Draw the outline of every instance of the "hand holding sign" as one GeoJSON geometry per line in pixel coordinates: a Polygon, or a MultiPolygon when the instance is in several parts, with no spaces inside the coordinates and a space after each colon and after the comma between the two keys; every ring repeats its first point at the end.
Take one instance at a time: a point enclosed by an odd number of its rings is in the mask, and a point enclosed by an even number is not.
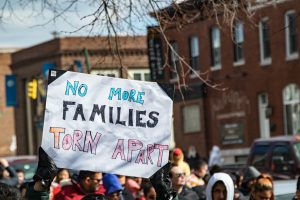
{"type": "Polygon", "coordinates": [[[42,146],[45,150],[53,159],[58,167],[79,170],[85,170],[119,174],[131,176],[149,177],[168,161],[170,136],[171,132],[172,104],[172,100],[162,88],[156,83],[129,80],[70,72],[68,71],[51,70],[49,74],[49,81],[44,124],[42,146]]]}

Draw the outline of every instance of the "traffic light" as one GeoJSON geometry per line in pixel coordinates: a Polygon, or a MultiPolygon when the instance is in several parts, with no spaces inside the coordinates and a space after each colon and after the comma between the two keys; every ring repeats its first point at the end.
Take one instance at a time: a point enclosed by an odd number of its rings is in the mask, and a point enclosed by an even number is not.
{"type": "Polygon", "coordinates": [[[28,82],[27,89],[27,91],[28,97],[35,100],[37,97],[37,81],[38,80],[34,79],[33,80],[28,82]]]}

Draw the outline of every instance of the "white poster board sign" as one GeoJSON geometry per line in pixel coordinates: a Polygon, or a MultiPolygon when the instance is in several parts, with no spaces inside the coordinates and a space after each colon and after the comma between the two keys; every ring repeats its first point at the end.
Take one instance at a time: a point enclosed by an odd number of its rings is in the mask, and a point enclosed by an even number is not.
{"type": "Polygon", "coordinates": [[[173,90],[173,88],[164,89],[156,83],[130,80],[86,74],[67,71],[55,70],[50,69],[43,132],[42,147],[55,162],[57,167],[81,170],[119,174],[123,175],[141,177],[149,177],[168,162],[173,102],[167,92],[173,90]]]}

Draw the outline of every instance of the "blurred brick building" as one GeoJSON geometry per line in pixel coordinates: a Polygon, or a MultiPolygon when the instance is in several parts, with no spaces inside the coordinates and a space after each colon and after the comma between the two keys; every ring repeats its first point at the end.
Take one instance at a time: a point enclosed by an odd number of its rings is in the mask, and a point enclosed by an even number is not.
{"type": "MultiPolygon", "coordinates": [[[[218,145],[221,149],[226,162],[242,162],[246,159],[252,141],[257,138],[267,138],[272,136],[300,134],[300,62],[299,58],[300,44],[300,20],[299,16],[300,10],[300,0],[283,0],[276,3],[265,3],[259,6],[252,7],[254,15],[250,20],[242,14],[238,14],[238,18],[230,28],[227,24],[222,24],[222,15],[219,16],[220,27],[214,18],[199,17],[179,28],[171,25],[165,32],[171,46],[198,73],[204,73],[203,77],[209,77],[212,84],[222,84],[220,88],[228,89],[224,91],[217,90],[199,80],[195,74],[186,66],[181,66],[179,57],[170,50],[168,54],[156,53],[153,43],[162,46],[162,52],[167,52],[167,46],[160,34],[155,32],[155,27],[148,28],[149,50],[153,53],[150,63],[152,78],[156,81],[171,83],[183,82],[183,73],[189,89],[181,89],[185,97],[184,103],[179,93],[174,105],[174,128],[176,145],[187,151],[190,146],[195,146],[202,156],[208,156],[209,152],[213,145],[218,145]],[[169,67],[164,67],[160,75],[161,62],[155,63],[156,59],[166,61],[167,57],[169,67]],[[174,71],[183,72],[178,75],[174,71]]],[[[180,10],[181,17],[185,19],[184,10],[180,10]]],[[[191,12],[190,8],[186,12],[191,12]]]]}
{"type": "Polygon", "coordinates": [[[52,68],[75,71],[80,71],[85,73],[89,71],[92,74],[104,75],[116,77],[127,78],[138,80],[150,80],[150,71],[148,67],[146,36],[137,36],[135,37],[118,37],[118,54],[115,48],[116,45],[115,38],[99,37],[73,37],[57,38],[50,41],[27,48],[12,54],[12,71],[17,75],[18,87],[18,100],[20,106],[15,109],[16,128],[17,142],[18,146],[17,151],[18,154],[35,154],[41,141],[42,134],[43,120],[45,101],[45,88],[47,76],[46,72],[48,68],[52,68]],[[37,99],[33,100],[27,97],[27,83],[33,79],[38,79],[39,87],[37,99]],[[121,69],[120,59],[121,59],[123,67],[121,69]]]}
{"type": "Polygon", "coordinates": [[[4,49],[0,49],[0,66],[1,70],[0,75],[0,86],[1,84],[0,91],[0,131],[1,129],[0,138],[1,136],[0,145],[0,156],[2,156],[15,155],[16,151],[16,139],[15,130],[14,111],[14,107],[10,106],[8,107],[6,104],[6,95],[5,87],[6,85],[5,80],[5,76],[8,75],[12,74],[12,72],[10,68],[11,60],[11,53],[12,53],[17,50],[16,49],[2,48],[4,49]]]}

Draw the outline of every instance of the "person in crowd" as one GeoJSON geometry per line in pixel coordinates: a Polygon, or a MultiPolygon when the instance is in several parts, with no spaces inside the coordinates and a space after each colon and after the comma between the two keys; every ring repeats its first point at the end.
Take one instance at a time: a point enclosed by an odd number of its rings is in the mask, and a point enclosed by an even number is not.
{"type": "Polygon", "coordinates": [[[131,193],[134,198],[134,199],[138,200],[143,199],[143,192],[141,187],[142,179],[143,178],[135,177],[127,177],[126,180],[125,184],[125,188],[131,193]]]}
{"type": "Polygon", "coordinates": [[[300,175],[297,180],[297,182],[295,196],[293,199],[294,200],[300,199],[300,175]]]}
{"type": "Polygon", "coordinates": [[[18,182],[16,186],[17,188],[21,188],[19,187],[24,183],[25,177],[25,175],[24,170],[20,169],[17,169],[16,172],[18,178],[18,182]]]}
{"type": "Polygon", "coordinates": [[[59,169],[56,177],[56,181],[57,183],[61,183],[63,181],[69,181],[70,179],[70,173],[68,169],[62,168],[60,169],[59,169]]]}
{"type": "Polygon", "coordinates": [[[15,170],[10,166],[7,160],[2,158],[1,160],[0,158],[0,183],[4,183],[9,185],[16,186],[18,183],[18,177],[15,170]]]}
{"type": "Polygon", "coordinates": [[[273,180],[271,176],[267,174],[260,174],[255,180],[250,196],[250,200],[274,200],[273,184],[273,180]]]}
{"type": "Polygon", "coordinates": [[[173,165],[178,166],[183,169],[184,172],[186,176],[189,176],[191,172],[190,173],[190,168],[188,164],[184,161],[184,155],[181,149],[179,148],[175,148],[172,153],[172,162],[171,160],[172,164],[173,165]]]}
{"type": "Polygon", "coordinates": [[[189,165],[191,169],[194,169],[198,167],[196,166],[198,161],[200,158],[200,157],[195,147],[195,145],[194,147],[193,145],[189,147],[188,150],[186,158],[186,160],[189,165]]]}
{"type": "Polygon", "coordinates": [[[86,171],[80,171],[78,176],[78,180],[72,180],[72,184],[62,187],[61,190],[58,194],[54,196],[54,200],[66,200],[70,199],[74,200],[81,199],[85,196],[89,194],[104,194],[104,189],[101,183],[102,183],[102,173],[98,172],[86,171]]]}
{"type": "Polygon", "coordinates": [[[206,185],[202,185],[200,186],[196,186],[191,189],[194,191],[195,191],[199,198],[199,200],[206,200],[206,195],[205,191],[206,189],[206,185]]]}
{"type": "Polygon", "coordinates": [[[0,199],[3,200],[22,200],[21,194],[19,190],[17,188],[10,185],[8,185],[4,183],[0,183],[0,199]]]}
{"type": "Polygon", "coordinates": [[[233,182],[234,186],[234,200],[241,200],[248,199],[248,197],[246,197],[240,192],[238,188],[239,188],[238,185],[238,176],[236,172],[228,172],[224,171],[226,174],[227,172],[228,176],[229,174],[233,182]]]}
{"type": "Polygon", "coordinates": [[[125,200],[134,200],[134,198],[130,191],[125,187],[126,181],[126,176],[122,175],[117,175],[120,185],[121,183],[122,189],[122,195],[124,199],[125,200]]]}
{"type": "Polygon", "coordinates": [[[103,184],[105,188],[105,195],[107,196],[108,200],[123,200],[122,195],[122,193],[121,193],[123,189],[119,181],[117,176],[113,174],[105,174],[103,177],[103,184]]]}
{"type": "Polygon", "coordinates": [[[172,166],[170,169],[170,176],[172,184],[173,187],[178,194],[178,199],[181,200],[181,199],[188,200],[198,200],[199,198],[197,194],[192,190],[187,187],[185,183],[186,183],[186,179],[185,174],[182,168],[178,166],[172,166]]]}
{"type": "Polygon", "coordinates": [[[224,159],[221,154],[220,148],[218,146],[214,145],[212,148],[212,149],[210,153],[208,165],[210,167],[214,165],[222,166],[221,165],[223,164],[224,160],[224,159]]]}
{"type": "MultiPolygon", "coordinates": [[[[33,181],[28,184],[27,183],[26,198],[32,200],[44,200],[49,199],[49,192],[51,183],[56,175],[58,170],[54,162],[40,146],[39,151],[39,157],[38,166],[35,174],[33,178],[33,181]]],[[[156,192],[157,198],[159,200],[178,200],[177,194],[174,190],[171,185],[170,173],[170,163],[168,163],[150,177],[150,181],[154,188],[156,192]]],[[[72,199],[95,200],[106,200],[106,198],[101,194],[90,193],[81,198],[76,198],[79,197],[75,194],[71,198],[67,197],[63,199],[72,199]]],[[[97,182],[100,180],[96,177],[97,182]]],[[[93,178],[95,178],[95,173],[93,178]]]]}
{"type": "Polygon", "coordinates": [[[151,183],[146,183],[143,188],[144,196],[145,196],[145,200],[156,200],[156,192],[154,188],[151,183]]]}
{"type": "Polygon", "coordinates": [[[191,188],[195,187],[196,186],[201,186],[205,185],[205,183],[204,178],[208,171],[208,166],[206,162],[202,159],[200,159],[196,162],[195,167],[195,168],[192,173],[188,178],[187,176],[187,186],[191,188]]]}
{"type": "Polygon", "coordinates": [[[70,173],[68,169],[62,168],[60,169],[59,169],[56,177],[54,181],[52,182],[51,187],[51,195],[50,199],[54,199],[52,198],[57,195],[61,190],[61,188],[67,185],[71,185],[70,173]]]}
{"type": "Polygon", "coordinates": [[[177,192],[176,192],[172,186],[172,181],[170,176],[171,162],[168,162],[167,164],[160,169],[150,177],[150,181],[156,192],[156,196],[157,200],[178,200],[177,192]]]}
{"type": "MultiPolygon", "coordinates": [[[[211,176],[215,173],[223,172],[222,171],[222,170],[221,166],[217,165],[214,165],[210,167],[209,175],[211,176]]],[[[208,180],[207,181],[208,183],[208,180]]]]}
{"type": "Polygon", "coordinates": [[[245,196],[249,196],[253,185],[255,183],[255,179],[260,176],[261,173],[253,166],[248,166],[250,167],[247,167],[245,172],[244,173],[243,177],[243,181],[242,181],[240,189],[239,189],[241,193],[245,196]]]}
{"type": "Polygon", "coordinates": [[[211,178],[210,178],[206,188],[206,199],[209,200],[233,200],[234,198],[234,185],[233,181],[229,175],[225,173],[221,172],[220,172],[212,175],[211,178]]]}

